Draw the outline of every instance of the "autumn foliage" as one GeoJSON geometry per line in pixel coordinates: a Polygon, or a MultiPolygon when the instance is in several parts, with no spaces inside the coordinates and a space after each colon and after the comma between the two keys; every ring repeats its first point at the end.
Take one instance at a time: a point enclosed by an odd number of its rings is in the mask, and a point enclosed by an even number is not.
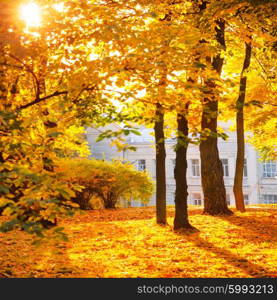
{"type": "Polygon", "coordinates": [[[174,231],[172,229],[174,211],[172,206],[168,210],[168,216],[169,226],[160,226],[155,223],[155,211],[153,207],[145,208],[129,208],[114,210],[99,210],[89,211],[63,221],[62,223],[69,238],[69,243],[63,243],[50,240],[38,247],[31,245],[32,240],[31,236],[21,231],[15,231],[0,235],[0,277],[53,277],[57,278],[66,277],[74,277],[151,278],[177,278],[207,278],[211,277],[220,278],[246,278],[277,277],[276,268],[277,259],[276,246],[276,228],[277,224],[276,209],[264,208],[248,208],[247,212],[243,214],[238,212],[231,216],[214,217],[202,214],[199,208],[189,207],[191,224],[200,230],[189,232],[184,230],[174,231]]]}
{"type": "Polygon", "coordinates": [[[113,208],[120,205],[119,201],[121,200],[122,204],[135,200],[145,202],[147,202],[151,196],[153,191],[153,185],[148,174],[144,172],[137,171],[132,165],[118,161],[111,162],[92,159],[66,159],[60,160],[56,170],[61,176],[62,180],[78,187],[72,200],[80,205],[80,208],[87,209],[98,208],[100,202],[100,207],[113,208]]]}
{"type": "MultiPolygon", "coordinates": [[[[0,158],[0,209],[12,219],[0,229],[4,231],[21,228],[29,232],[39,234],[60,216],[73,213],[76,205],[71,201],[75,196],[75,187],[54,172],[60,158],[89,157],[88,149],[83,137],[84,127],[93,124],[100,126],[114,122],[123,123],[128,126],[133,122],[153,126],[159,116],[165,120],[166,136],[177,136],[176,117],[179,113],[187,118],[189,132],[203,140],[208,139],[214,140],[222,135],[217,128],[201,128],[200,119],[203,112],[210,118],[233,119],[237,110],[235,103],[237,98],[242,47],[251,38],[253,58],[247,72],[248,82],[245,103],[245,129],[253,132],[253,144],[266,156],[275,157],[275,137],[273,133],[276,126],[275,100],[276,85],[274,81],[276,38],[274,14],[274,1],[189,1],[128,1],[92,1],[38,0],[20,11],[21,1],[0,1],[0,158]],[[213,63],[215,57],[220,58],[222,65],[222,76],[216,73],[213,63]],[[204,106],[208,99],[220,105],[217,111],[204,106]],[[220,44],[215,34],[219,29],[219,24],[225,24],[221,29],[220,37],[226,36],[225,42],[220,44]]],[[[110,200],[105,191],[100,197],[108,208],[113,206],[119,197],[113,192],[110,200]]],[[[159,177],[165,178],[165,171],[157,166],[157,192],[161,190],[159,177]]],[[[163,204],[163,223],[165,223],[165,189],[162,188],[159,199],[163,204]]],[[[163,135],[161,131],[157,142],[162,145],[163,135]]],[[[211,190],[225,183],[217,181],[211,190]]],[[[165,154],[157,150],[158,155],[165,159],[165,154]]],[[[208,156],[201,162],[204,167],[208,156]]],[[[196,142],[192,137],[187,142],[196,142]]],[[[222,189],[221,198],[226,198],[222,189]]],[[[129,193],[127,197],[138,197],[129,193]]],[[[212,198],[220,197],[215,193],[212,198]]]]}
{"type": "MultiPolygon", "coordinates": [[[[29,4],[19,0],[0,0],[0,261],[0,277],[232,277],[276,277],[276,207],[250,207],[245,213],[234,211],[227,206],[223,168],[217,146],[217,138],[228,138],[217,126],[217,121],[233,121],[239,112],[241,143],[238,150],[243,150],[245,132],[252,132],[249,140],[259,151],[263,159],[276,159],[276,5],[274,0],[198,0],[152,0],[37,0],[29,4]],[[153,185],[147,172],[139,172],[129,163],[116,161],[110,162],[91,159],[85,136],[87,127],[99,128],[113,123],[123,125],[117,133],[110,130],[101,133],[97,139],[111,138],[120,151],[135,150],[127,145],[124,136],[138,133],[135,128],[138,124],[155,129],[156,160],[156,208],[117,208],[123,203],[134,201],[146,203],[153,192],[153,185]],[[187,159],[187,148],[190,143],[200,145],[201,173],[205,213],[187,205],[188,186],[186,181],[187,159]],[[168,137],[175,142],[175,221],[173,221],[173,208],[166,205],[166,152],[165,141],[168,137]],[[248,45],[247,58],[243,64],[244,45],[248,45]],[[20,3],[25,7],[20,13],[20,3]]],[[[243,203],[243,175],[244,151],[240,151],[237,180],[240,196],[239,201],[243,203]]]]}

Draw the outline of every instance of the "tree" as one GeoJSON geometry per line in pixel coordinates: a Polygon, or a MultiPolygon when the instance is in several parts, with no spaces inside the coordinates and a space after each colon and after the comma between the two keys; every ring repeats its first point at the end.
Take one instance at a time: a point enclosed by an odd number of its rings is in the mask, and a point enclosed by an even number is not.
{"type": "MultiPolygon", "coordinates": [[[[201,123],[201,129],[202,133],[208,133],[202,137],[200,145],[201,169],[201,179],[204,196],[204,213],[213,215],[224,214],[232,214],[232,212],[228,209],[226,199],[226,193],[223,176],[223,169],[218,150],[217,143],[217,129],[218,107],[218,97],[216,94],[217,85],[213,77],[204,79],[205,89],[203,103],[203,109],[201,123]]],[[[215,21],[215,39],[222,49],[226,48],[224,35],[225,31],[225,22],[222,18],[215,21]]],[[[220,76],[223,64],[223,59],[219,51],[213,58],[209,57],[206,58],[208,64],[211,64],[212,69],[217,73],[218,77],[220,76]]],[[[206,10],[207,1],[203,1],[200,7],[200,11],[206,10]]],[[[206,43],[206,41],[202,39],[201,43],[206,43]]]]}
{"type": "MultiPolygon", "coordinates": [[[[168,42],[162,42],[161,52],[160,71],[158,89],[158,97],[156,105],[155,121],[154,130],[155,134],[156,156],[156,220],[158,224],[167,224],[166,215],[166,150],[165,145],[164,122],[164,117],[165,111],[162,104],[166,97],[167,79],[168,71],[166,62],[163,60],[163,56],[168,52],[164,48],[168,48],[168,42]]],[[[170,14],[166,14],[162,20],[170,22],[171,20],[170,14]]]]}
{"type": "Polygon", "coordinates": [[[233,190],[235,196],[236,208],[242,212],[245,212],[244,198],[242,185],[243,181],[245,144],[244,137],[244,110],[245,100],[247,81],[247,75],[245,75],[250,65],[251,53],[251,38],[250,41],[245,43],[245,54],[240,80],[239,96],[236,103],[237,111],[236,120],[237,142],[237,153],[235,174],[233,190]]]}
{"type": "Polygon", "coordinates": [[[99,198],[104,208],[115,208],[120,204],[118,200],[127,200],[131,199],[135,201],[147,202],[151,196],[153,191],[153,185],[147,173],[135,170],[134,166],[116,161],[110,162],[91,159],[78,159],[64,159],[60,160],[56,170],[60,175],[63,181],[67,182],[73,185],[79,185],[79,189],[73,199],[74,202],[78,203],[81,209],[92,209],[94,205],[93,198],[99,198]]]}
{"type": "MultiPolygon", "coordinates": [[[[230,33],[244,26],[233,16],[239,7],[248,15],[246,22],[255,28],[252,40],[263,39],[270,26],[262,26],[262,33],[256,29],[261,25],[256,21],[251,22],[251,16],[255,15],[257,1],[242,3],[238,1],[147,1],[143,0],[118,2],[112,1],[59,1],[58,9],[55,0],[38,1],[43,12],[41,24],[26,24],[15,19],[18,1],[12,1],[13,6],[3,18],[1,9],[0,106],[0,157],[1,179],[0,190],[3,213],[9,215],[13,220],[2,229],[23,228],[30,232],[40,233],[47,223],[66,211],[72,212],[71,200],[76,187],[62,181],[53,170],[61,157],[85,156],[87,151],[82,135],[83,125],[102,124],[116,120],[123,122],[138,121],[153,125],[156,131],[157,163],[157,222],[166,223],[165,140],[168,131],[166,119],[169,115],[178,116],[176,122],[177,130],[176,174],[177,186],[176,197],[176,227],[188,224],[186,207],[187,187],[185,176],[188,127],[191,132],[201,132],[202,179],[205,198],[205,212],[212,214],[231,213],[227,208],[222,168],[217,149],[217,139],[220,134],[217,129],[218,105],[223,105],[223,81],[220,77],[223,63],[222,53],[225,48],[225,25],[230,33]],[[193,84],[189,84],[186,77],[194,69],[198,69],[197,78],[193,84]],[[202,118],[200,127],[198,115],[201,99],[202,103],[202,118]],[[188,98],[190,103],[189,109],[184,109],[188,98]],[[13,16],[6,23],[6,15],[13,16]],[[145,90],[145,96],[136,95],[145,90]]],[[[269,121],[274,105],[272,96],[265,101],[257,101],[251,96],[245,104],[245,108],[262,106],[261,110],[264,121],[255,116],[253,123],[245,122],[255,133],[268,132],[274,128],[274,122],[269,121]],[[257,124],[263,124],[258,131],[257,124]]],[[[263,11],[272,13],[271,1],[267,1],[268,5],[262,5],[263,11]]],[[[260,54],[259,61],[264,62],[260,54]]],[[[270,90],[268,83],[265,89],[270,90]]]]}
{"type": "MultiPolygon", "coordinates": [[[[227,26],[227,32],[238,36],[246,42],[250,42],[248,36],[254,32],[263,39],[267,39],[266,34],[269,30],[259,23],[258,18],[252,17],[255,15],[260,15],[262,10],[266,18],[271,18],[272,14],[272,4],[270,0],[264,3],[249,1],[245,3],[239,3],[235,1],[202,1],[199,7],[202,16],[203,14],[202,22],[209,30],[215,21],[215,38],[219,47],[217,51],[209,51],[213,54],[205,53],[206,62],[204,63],[206,76],[203,80],[205,87],[203,93],[204,100],[201,126],[203,139],[200,144],[201,160],[201,170],[202,184],[204,195],[204,212],[212,214],[229,214],[232,212],[227,208],[222,168],[217,149],[217,138],[219,134],[217,130],[217,120],[219,112],[218,103],[224,108],[224,103],[218,101],[224,98],[220,89],[220,85],[222,85],[222,81],[220,77],[223,65],[223,59],[220,55],[223,49],[225,58],[230,59],[228,55],[229,49],[226,52],[225,37],[225,27],[227,26]],[[208,66],[209,64],[216,73],[211,73],[208,66]],[[243,14],[244,19],[240,18],[243,14]]],[[[206,44],[209,48],[209,44],[214,42],[209,35],[203,36],[199,43],[206,44]]],[[[238,176],[236,179],[236,185],[238,185],[238,176]]],[[[240,175],[240,181],[242,186],[242,178],[240,175]]],[[[271,24],[270,21],[266,24],[271,24]]]]}
{"type": "MultiPolygon", "coordinates": [[[[188,7],[181,5],[176,5],[170,1],[161,4],[143,5],[144,16],[136,16],[139,18],[147,18],[147,26],[135,28],[135,37],[133,40],[133,45],[137,42],[137,47],[132,53],[135,63],[131,64],[136,79],[142,82],[146,90],[146,96],[135,100],[139,103],[145,103],[145,107],[146,111],[150,111],[149,106],[155,108],[154,124],[156,153],[156,201],[157,223],[166,224],[166,200],[165,137],[164,129],[166,114],[178,115],[177,122],[180,128],[184,128],[182,116],[183,112],[178,113],[176,107],[185,106],[185,84],[186,80],[177,74],[184,73],[189,65],[191,68],[189,61],[191,57],[187,48],[194,47],[197,40],[198,32],[195,37],[191,31],[191,24],[184,23],[182,12],[186,11],[188,7]],[[136,63],[139,61],[144,63],[144,68],[136,63]],[[191,40],[191,45],[188,45],[187,39],[191,40]],[[145,49],[142,54],[139,49],[145,49]],[[142,40],[144,41],[142,48],[142,40]],[[136,76],[139,72],[140,76],[136,76]]],[[[186,151],[188,139],[182,135],[189,133],[184,130],[180,133],[177,129],[177,138],[176,157],[177,165],[176,180],[177,184],[176,188],[175,211],[175,228],[188,228],[187,199],[186,170],[182,164],[186,162],[186,151]],[[185,144],[182,142],[186,140],[185,144]]],[[[139,87],[138,83],[135,88],[139,87]]],[[[134,30],[134,25],[131,31],[134,30]]]]}
{"type": "Polygon", "coordinates": [[[188,121],[186,117],[187,112],[190,104],[186,104],[186,109],[182,115],[180,112],[177,115],[178,131],[176,149],[176,162],[174,170],[174,175],[176,184],[175,201],[175,208],[174,229],[178,229],[182,228],[189,229],[193,229],[194,227],[190,225],[188,218],[187,199],[188,193],[187,188],[188,190],[186,175],[187,177],[187,148],[189,143],[188,136],[188,132],[189,130],[188,125],[188,121]]]}
{"type": "MultiPolygon", "coordinates": [[[[234,106],[236,113],[237,151],[236,167],[233,190],[236,202],[236,208],[241,211],[245,211],[243,192],[244,155],[245,141],[245,118],[247,123],[255,120],[255,111],[259,105],[260,109],[263,102],[266,108],[271,99],[272,89],[273,85],[267,75],[271,67],[265,67],[257,57],[258,48],[262,49],[263,57],[267,56],[272,50],[274,43],[272,36],[273,31],[271,22],[272,14],[274,10],[274,6],[271,1],[255,2],[251,2],[247,3],[243,3],[238,6],[233,7],[233,13],[226,17],[228,23],[229,33],[228,39],[237,60],[241,58],[240,51],[244,50],[239,45],[242,41],[245,46],[242,70],[240,71],[239,86],[239,95],[234,106]],[[256,99],[261,97],[261,86],[264,91],[262,96],[263,100],[256,101],[256,99]],[[263,15],[263,22],[260,21],[259,15],[263,15]],[[252,68],[250,68],[250,61],[252,60],[252,68]],[[261,69],[258,74],[257,69],[261,69]],[[246,115],[244,112],[246,109],[246,115]]],[[[225,75],[230,67],[233,71],[228,73],[228,77],[232,79],[232,74],[236,69],[232,56],[228,56],[229,64],[225,70],[225,75]]],[[[272,59],[266,59],[268,66],[272,64],[272,59]]],[[[253,133],[257,130],[252,127],[251,130],[253,133]]],[[[237,80],[233,77],[233,84],[237,80]]],[[[269,122],[274,123],[273,119],[269,122]]],[[[275,114],[272,112],[271,117],[275,114]]]]}
{"type": "Polygon", "coordinates": [[[156,215],[156,219],[158,224],[166,224],[166,169],[165,165],[166,153],[165,146],[164,123],[164,114],[163,109],[161,104],[157,103],[156,106],[156,117],[154,129],[155,133],[156,157],[156,215]]]}
{"type": "Polygon", "coordinates": [[[107,78],[104,74],[105,64],[90,63],[88,56],[92,52],[90,44],[91,36],[85,36],[90,28],[86,27],[86,34],[80,36],[78,33],[84,21],[81,16],[75,23],[71,17],[71,12],[74,16],[81,8],[77,5],[68,4],[62,12],[56,10],[53,5],[55,1],[49,1],[47,7],[42,2],[42,7],[45,11],[43,23],[39,27],[33,26],[26,28],[24,22],[15,21],[16,11],[20,8],[16,5],[8,10],[7,14],[13,22],[1,22],[1,43],[0,80],[1,91],[0,116],[0,130],[1,134],[0,149],[1,154],[0,161],[1,175],[0,192],[1,196],[0,205],[3,214],[9,216],[9,221],[1,225],[1,231],[6,231],[18,228],[40,235],[51,225],[55,225],[57,217],[73,213],[75,208],[72,199],[75,195],[76,187],[70,183],[64,183],[54,171],[55,166],[59,158],[65,156],[86,156],[88,152],[87,146],[83,138],[83,125],[100,120],[105,106],[109,107],[107,111],[112,112],[113,105],[106,100],[102,99],[96,85],[101,90],[101,85],[107,78]]]}

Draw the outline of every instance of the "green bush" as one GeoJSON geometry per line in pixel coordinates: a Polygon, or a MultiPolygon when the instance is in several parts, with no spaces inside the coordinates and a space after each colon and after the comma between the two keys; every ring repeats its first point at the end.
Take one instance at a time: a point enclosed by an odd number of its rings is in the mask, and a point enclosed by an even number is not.
{"type": "Polygon", "coordinates": [[[104,208],[114,208],[119,205],[119,199],[130,200],[130,199],[140,201],[147,203],[153,192],[153,183],[152,183],[149,175],[145,172],[137,171],[133,165],[123,163],[116,161],[111,162],[92,159],[65,159],[60,161],[59,167],[57,171],[61,173],[61,178],[66,182],[75,185],[79,185],[80,189],[76,192],[76,196],[72,200],[77,203],[78,203],[81,209],[87,209],[98,208],[100,202],[104,208]]]}

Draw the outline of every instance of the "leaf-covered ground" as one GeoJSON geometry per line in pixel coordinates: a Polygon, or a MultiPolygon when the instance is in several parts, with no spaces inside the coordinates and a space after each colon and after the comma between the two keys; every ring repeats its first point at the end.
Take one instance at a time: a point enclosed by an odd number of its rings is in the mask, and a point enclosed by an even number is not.
{"type": "Polygon", "coordinates": [[[173,207],[169,207],[169,226],[159,226],[155,224],[155,208],[147,208],[132,208],[112,210],[99,210],[87,212],[64,221],[62,225],[66,227],[66,231],[70,239],[69,243],[49,241],[38,247],[31,245],[32,238],[24,232],[0,233],[0,277],[147,277],[267,277],[277,277],[277,210],[265,208],[249,208],[246,213],[236,213],[232,216],[224,217],[213,217],[201,214],[201,209],[190,208],[190,218],[192,225],[198,228],[199,232],[172,231],[173,207]]]}

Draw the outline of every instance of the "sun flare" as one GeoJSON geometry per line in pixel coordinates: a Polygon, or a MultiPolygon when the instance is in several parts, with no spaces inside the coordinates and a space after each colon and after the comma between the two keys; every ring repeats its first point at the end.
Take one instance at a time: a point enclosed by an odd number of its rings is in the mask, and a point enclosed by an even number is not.
{"type": "Polygon", "coordinates": [[[56,11],[61,13],[65,11],[64,3],[57,3],[53,5],[53,7],[56,11]]]}
{"type": "Polygon", "coordinates": [[[21,17],[28,27],[36,27],[40,26],[41,20],[41,11],[39,6],[35,3],[33,2],[29,2],[31,3],[26,4],[21,7],[21,17]]]}

